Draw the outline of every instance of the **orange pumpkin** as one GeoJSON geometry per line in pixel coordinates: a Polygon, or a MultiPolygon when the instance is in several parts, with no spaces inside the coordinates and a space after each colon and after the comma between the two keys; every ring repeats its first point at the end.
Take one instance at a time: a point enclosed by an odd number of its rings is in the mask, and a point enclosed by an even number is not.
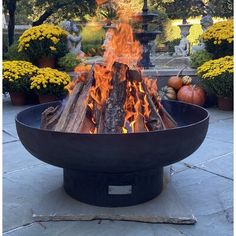
{"type": "Polygon", "coordinates": [[[185,85],[178,91],[177,95],[177,99],[184,102],[198,105],[202,106],[205,102],[205,91],[200,87],[196,85],[185,85]]]}
{"type": "Polygon", "coordinates": [[[171,76],[169,79],[167,84],[169,85],[167,86],[174,88],[176,90],[178,90],[182,87],[183,83],[181,77],[177,76],[171,76]]]}

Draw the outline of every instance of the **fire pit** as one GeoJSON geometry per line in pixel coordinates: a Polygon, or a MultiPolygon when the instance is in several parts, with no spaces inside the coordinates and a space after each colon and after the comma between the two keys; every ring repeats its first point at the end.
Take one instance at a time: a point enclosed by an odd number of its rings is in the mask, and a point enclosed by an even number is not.
{"type": "Polygon", "coordinates": [[[201,107],[174,101],[161,101],[162,105],[171,115],[177,123],[177,127],[169,129],[157,131],[126,134],[93,134],[68,133],[42,129],[40,128],[41,114],[46,108],[59,105],[59,102],[50,103],[36,106],[27,109],[19,113],[16,118],[16,125],[19,138],[25,147],[32,155],[45,162],[63,168],[64,174],[64,188],[67,193],[74,198],[86,203],[101,206],[112,207],[133,205],[147,201],[155,197],[161,193],[163,185],[163,167],[179,161],[187,157],[195,151],[202,143],[207,133],[209,118],[208,112],[201,107]]]}

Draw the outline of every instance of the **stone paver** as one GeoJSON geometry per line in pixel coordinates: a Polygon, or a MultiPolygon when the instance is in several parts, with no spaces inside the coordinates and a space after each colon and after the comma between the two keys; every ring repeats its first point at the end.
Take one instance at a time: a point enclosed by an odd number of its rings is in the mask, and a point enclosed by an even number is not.
{"type": "Polygon", "coordinates": [[[15,107],[11,106],[8,100],[4,100],[3,117],[3,158],[4,162],[3,187],[3,231],[5,236],[53,236],[51,235],[86,236],[100,235],[108,236],[112,235],[145,236],[161,235],[174,236],[184,235],[191,236],[229,236],[233,235],[233,215],[232,211],[233,203],[233,139],[233,112],[228,112],[220,111],[215,108],[209,109],[211,115],[209,131],[206,139],[199,150],[183,161],[172,166],[174,170],[172,177],[172,181],[178,194],[182,201],[187,203],[191,208],[198,221],[195,225],[168,225],[111,221],[107,220],[86,222],[43,222],[41,223],[33,222],[32,215],[32,210],[42,195],[62,187],[62,170],[58,168],[44,163],[31,156],[23,147],[17,139],[15,129],[14,116],[25,107],[15,107]]]}

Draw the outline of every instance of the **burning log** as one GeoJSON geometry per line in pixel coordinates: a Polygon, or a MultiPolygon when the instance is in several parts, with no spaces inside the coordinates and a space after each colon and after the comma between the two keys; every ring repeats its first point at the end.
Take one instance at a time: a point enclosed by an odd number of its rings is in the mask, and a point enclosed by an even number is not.
{"type": "Polygon", "coordinates": [[[87,108],[89,96],[89,91],[92,85],[94,79],[93,76],[93,68],[92,68],[85,83],[78,83],[75,87],[71,96],[70,96],[61,116],[61,118],[56,126],[56,130],[58,131],[71,132],[79,132],[82,128],[85,117],[87,112],[87,108]]]}
{"type": "Polygon", "coordinates": [[[76,84],[73,90],[73,92],[69,97],[65,107],[64,108],[60,118],[57,123],[55,129],[56,131],[60,131],[64,132],[65,131],[71,116],[70,115],[74,108],[76,101],[78,98],[82,89],[84,84],[81,82],[76,84]]]}
{"type": "Polygon", "coordinates": [[[105,64],[97,64],[91,68],[90,72],[82,75],[73,83],[73,91],[70,95],[63,109],[58,110],[48,109],[42,115],[42,127],[64,132],[83,133],[109,133],[114,134],[163,130],[162,129],[176,127],[176,123],[168,113],[162,106],[159,100],[158,95],[156,81],[149,82],[142,77],[141,68],[136,69],[142,53],[142,49],[139,43],[134,39],[132,28],[127,24],[119,24],[116,31],[112,32],[112,37],[105,48],[104,59],[105,64]]]}
{"type": "Polygon", "coordinates": [[[177,126],[177,124],[170,114],[169,114],[160,102],[160,98],[157,91],[158,89],[157,90],[156,80],[155,83],[149,81],[153,81],[147,78],[144,78],[144,82],[146,86],[146,88],[154,104],[154,105],[158,111],[159,114],[162,120],[163,124],[165,128],[173,128],[177,126]]]}
{"type": "Polygon", "coordinates": [[[129,67],[126,65],[121,63],[115,62],[113,65],[112,85],[112,89],[111,89],[105,106],[102,112],[100,119],[101,124],[99,124],[100,128],[99,127],[99,132],[104,133],[122,133],[122,128],[124,124],[125,112],[123,107],[126,99],[126,84],[127,86],[126,73],[129,67]]]}
{"type": "Polygon", "coordinates": [[[144,81],[142,82],[142,86],[146,94],[150,109],[151,110],[148,122],[147,123],[148,128],[153,131],[157,130],[161,130],[165,129],[165,127],[163,123],[162,119],[158,113],[156,108],[154,104],[144,81]]]}

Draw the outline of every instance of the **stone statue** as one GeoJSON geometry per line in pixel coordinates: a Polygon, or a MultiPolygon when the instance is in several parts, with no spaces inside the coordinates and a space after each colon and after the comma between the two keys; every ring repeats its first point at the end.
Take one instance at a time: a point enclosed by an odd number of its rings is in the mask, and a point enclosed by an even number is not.
{"type": "MultiPolygon", "coordinates": [[[[200,21],[201,26],[204,33],[210,26],[214,25],[213,24],[213,20],[211,16],[207,13],[205,13],[202,17],[200,21]]],[[[198,51],[204,50],[205,49],[205,45],[203,41],[201,40],[199,44],[192,47],[192,53],[194,53],[198,51]]]]}
{"type": "Polygon", "coordinates": [[[175,51],[174,55],[177,56],[181,56],[185,57],[189,55],[190,51],[190,44],[187,38],[187,34],[186,33],[182,33],[182,40],[181,38],[180,42],[178,46],[175,46],[175,51]]]}
{"type": "Polygon", "coordinates": [[[67,46],[70,53],[73,53],[79,56],[80,57],[84,57],[84,52],[82,52],[81,47],[81,43],[82,39],[79,33],[79,30],[75,23],[72,21],[64,21],[62,24],[62,28],[69,32],[69,35],[67,37],[67,46]]]}
{"type": "Polygon", "coordinates": [[[201,26],[204,32],[211,26],[213,25],[213,20],[211,16],[209,15],[203,15],[200,21],[201,26]]]}

